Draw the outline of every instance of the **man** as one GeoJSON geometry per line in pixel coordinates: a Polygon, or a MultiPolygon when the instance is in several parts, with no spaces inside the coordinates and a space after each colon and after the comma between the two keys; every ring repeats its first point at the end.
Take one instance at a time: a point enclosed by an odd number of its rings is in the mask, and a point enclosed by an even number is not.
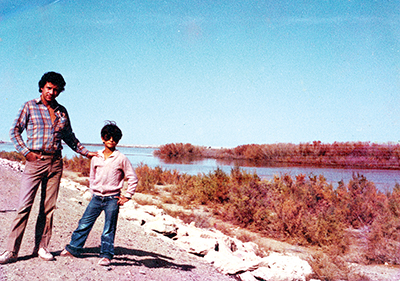
{"type": "Polygon", "coordinates": [[[23,236],[36,193],[41,183],[41,195],[40,208],[36,224],[35,235],[35,244],[33,255],[48,261],[55,259],[49,251],[48,247],[52,232],[53,218],[63,169],[63,165],[61,152],[62,148],[61,142],[62,140],[76,152],[90,158],[98,154],[88,151],[75,136],[72,130],[69,117],[66,109],[55,100],[63,90],[66,84],[61,74],[53,72],[46,72],[39,82],[40,98],[26,102],[22,107],[10,131],[10,137],[16,148],[27,160],[21,182],[18,210],[6,243],[6,250],[0,257],[0,264],[15,262],[17,258],[23,236]],[[22,138],[22,133],[26,129],[27,143],[22,138]]]}

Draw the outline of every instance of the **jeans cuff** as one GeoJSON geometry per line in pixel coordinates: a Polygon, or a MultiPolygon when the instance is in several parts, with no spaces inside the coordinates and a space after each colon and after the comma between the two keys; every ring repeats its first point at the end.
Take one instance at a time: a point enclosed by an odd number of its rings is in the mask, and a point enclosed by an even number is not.
{"type": "Polygon", "coordinates": [[[74,256],[80,256],[81,254],[81,252],[82,250],[78,248],[74,247],[69,244],[67,245],[66,245],[65,249],[69,252],[74,256]]]}
{"type": "Polygon", "coordinates": [[[110,260],[114,257],[113,256],[109,254],[103,253],[101,253],[100,256],[100,258],[106,258],[110,260]]]}

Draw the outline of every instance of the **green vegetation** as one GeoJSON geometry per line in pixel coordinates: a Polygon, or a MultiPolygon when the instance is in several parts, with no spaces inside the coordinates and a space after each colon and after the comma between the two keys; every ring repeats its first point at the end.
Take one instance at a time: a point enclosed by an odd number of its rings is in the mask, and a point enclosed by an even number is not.
{"type": "Polygon", "coordinates": [[[245,161],[245,165],[260,166],[283,165],[300,165],[315,166],[338,167],[347,167],[373,169],[375,168],[384,169],[400,169],[400,144],[379,144],[367,142],[346,142],[342,143],[336,142],[332,144],[324,144],[319,141],[315,141],[311,143],[289,144],[280,143],[274,144],[253,144],[243,145],[230,149],[226,148],[216,149],[199,146],[194,146],[190,144],[167,144],[162,146],[154,152],[154,155],[166,161],[180,161],[203,158],[210,158],[219,159],[226,164],[231,164],[237,161],[245,161]]]}

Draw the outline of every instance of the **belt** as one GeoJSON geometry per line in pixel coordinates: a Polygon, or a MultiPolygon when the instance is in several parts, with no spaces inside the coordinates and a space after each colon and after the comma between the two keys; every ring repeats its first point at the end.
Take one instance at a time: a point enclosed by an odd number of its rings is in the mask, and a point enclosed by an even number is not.
{"type": "Polygon", "coordinates": [[[57,156],[61,155],[61,150],[59,150],[52,152],[41,150],[32,150],[30,151],[36,153],[46,156],[57,156]]]}
{"type": "Polygon", "coordinates": [[[120,193],[116,194],[107,196],[103,196],[94,194],[92,196],[104,201],[105,200],[111,199],[115,199],[115,198],[120,196],[120,193]]]}

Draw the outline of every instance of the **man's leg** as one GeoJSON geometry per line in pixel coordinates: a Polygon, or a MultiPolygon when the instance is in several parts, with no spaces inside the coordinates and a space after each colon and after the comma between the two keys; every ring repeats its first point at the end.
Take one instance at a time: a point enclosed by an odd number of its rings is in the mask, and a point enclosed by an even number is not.
{"type": "Polygon", "coordinates": [[[49,173],[42,183],[41,197],[40,208],[36,224],[35,237],[35,250],[42,248],[46,249],[48,248],[52,233],[53,221],[53,217],[56,206],[60,183],[62,175],[63,167],[62,159],[57,157],[56,159],[53,159],[49,168],[49,173]]]}
{"type": "Polygon", "coordinates": [[[6,243],[6,249],[11,252],[15,253],[17,255],[20,249],[21,244],[24,233],[37,190],[41,182],[43,175],[46,171],[46,164],[39,161],[26,162],[25,169],[21,181],[18,210],[17,214],[12,224],[11,230],[6,243]]]}

